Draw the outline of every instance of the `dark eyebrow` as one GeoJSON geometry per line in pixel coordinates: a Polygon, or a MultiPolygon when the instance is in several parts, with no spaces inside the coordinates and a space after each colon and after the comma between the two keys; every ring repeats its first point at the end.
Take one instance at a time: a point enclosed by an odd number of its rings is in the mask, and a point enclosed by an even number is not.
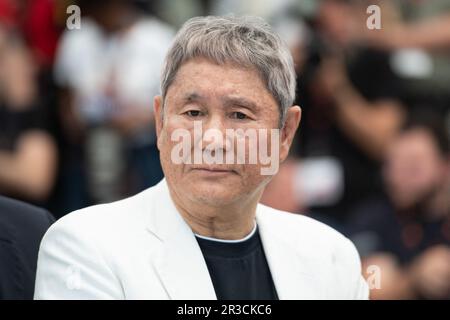
{"type": "Polygon", "coordinates": [[[238,106],[242,107],[255,111],[257,110],[257,104],[250,100],[243,97],[226,96],[221,98],[222,101],[225,107],[234,106],[238,106]]]}
{"type": "Polygon", "coordinates": [[[183,101],[188,102],[198,101],[202,101],[207,100],[203,96],[196,92],[189,92],[191,93],[187,93],[183,98],[183,101]]]}

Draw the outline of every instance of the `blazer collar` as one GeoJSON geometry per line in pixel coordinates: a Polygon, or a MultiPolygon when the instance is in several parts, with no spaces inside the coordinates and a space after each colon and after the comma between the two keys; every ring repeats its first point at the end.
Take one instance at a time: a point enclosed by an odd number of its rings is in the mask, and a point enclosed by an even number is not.
{"type": "MultiPolygon", "coordinates": [[[[193,232],[178,212],[171,198],[166,180],[164,178],[155,188],[154,198],[149,200],[153,213],[149,218],[147,226],[148,231],[161,240],[161,246],[158,257],[152,260],[155,268],[170,298],[178,300],[187,300],[194,299],[207,300],[216,299],[216,295],[203,255],[193,232]]],[[[258,205],[256,218],[265,253],[275,286],[280,299],[311,299],[321,295],[318,291],[318,280],[313,275],[313,267],[306,256],[301,255],[301,249],[285,240],[282,234],[271,227],[271,220],[265,212],[269,208],[258,205]]]]}
{"type": "Polygon", "coordinates": [[[161,240],[161,247],[157,258],[152,260],[155,268],[170,298],[177,300],[189,300],[193,299],[206,300],[216,299],[214,288],[203,256],[194,234],[188,225],[178,212],[170,196],[169,190],[165,178],[160,183],[155,186],[154,198],[150,199],[153,213],[147,225],[148,230],[161,240]]]}
{"type": "Polygon", "coordinates": [[[315,270],[317,269],[316,261],[312,261],[310,256],[306,253],[305,246],[312,245],[307,243],[295,244],[288,241],[284,235],[283,231],[274,228],[272,219],[266,211],[272,209],[259,204],[256,217],[266,257],[277,292],[278,296],[280,300],[305,300],[316,299],[319,297],[324,297],[323,286],[321,285],[322,279],[317,278],[315,270]]]}

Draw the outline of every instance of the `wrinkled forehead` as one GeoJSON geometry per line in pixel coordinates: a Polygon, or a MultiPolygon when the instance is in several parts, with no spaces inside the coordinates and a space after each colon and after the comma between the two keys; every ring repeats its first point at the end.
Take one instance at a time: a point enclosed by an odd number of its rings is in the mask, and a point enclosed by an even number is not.
{"type": "Polygon", "coordinates": [[[168,91],[168,95],[177,96],[175,98],[192,101],[199,101],[214,97],[225,102],[231,100],[244,106],[277,104],[273,96],[266,86],[257,70],[253,67],[244,67],[230,63],[226,63],[220,64],[205,58],[195,58],[185,62],[178,71],[171,86],[168,91]]]}

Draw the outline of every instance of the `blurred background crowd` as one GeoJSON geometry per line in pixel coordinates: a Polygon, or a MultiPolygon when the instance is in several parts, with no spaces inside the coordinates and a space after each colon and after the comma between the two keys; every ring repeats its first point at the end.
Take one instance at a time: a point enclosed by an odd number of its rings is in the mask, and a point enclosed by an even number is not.
{"type": "Polygon", "coordinates": [[[302,107],[302,122],[289,159],[266,189],[262,202],[276,208],[310,216],[332,226],[354,240],[363,261],[363,269],[370,282],[369,266],[376,265],[381,271],[381,288],[372,290],[371,297],[386,299],[450,299],[450,0],[371,1],[359,0],[93,0],[0,0],[0,194],[47,208],[57,219],[69,212],[89,205],[121,199],[156,184],[163,176],[155,143],[152,108],[152,99],[159,91],[159,76],[165,54],[177,29],[189,18],[198,15],[246,14],[263,16],[285,40],[291,49],[298,77],[297,103],[302,107]],[[66,27],[67,9],[73,3],[81,7],[81,28],[70,30],[66,27]],[[381,7],[381,30],[367,28],[368,8],[372,3],[381,7]]]}

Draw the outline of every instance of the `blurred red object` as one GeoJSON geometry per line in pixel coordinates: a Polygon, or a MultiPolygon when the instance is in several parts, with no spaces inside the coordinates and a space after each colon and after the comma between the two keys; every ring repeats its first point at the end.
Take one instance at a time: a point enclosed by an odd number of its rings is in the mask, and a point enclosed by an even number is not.
{"type": "Polygon", "coordinates": [[[0,24],[6,27],[7,28],[12,28],[17,27],[19,19],[19,8],[18,1],[12,0],[0,0],[0,24]]]}
{"type": "Polygon", "coordinates": [[[46,67],[52,65],[54,59],[59,37],[61,31],[57,26],[55,20],[55,0],[28,0],[26,9],[24,14],[24,18],[22,26],[24,35],[38,62],[42,66],[46,67]]]}
{"type": "Polygon", "coordinates": [[[18,31],[25,40],[32,51],[37,63],[44,68],[52,65],[57,47],[59,36],[62,30],[56,23],[56,4],[55,0],[0,0],[0,24],[10,31],[18,31]]]}

